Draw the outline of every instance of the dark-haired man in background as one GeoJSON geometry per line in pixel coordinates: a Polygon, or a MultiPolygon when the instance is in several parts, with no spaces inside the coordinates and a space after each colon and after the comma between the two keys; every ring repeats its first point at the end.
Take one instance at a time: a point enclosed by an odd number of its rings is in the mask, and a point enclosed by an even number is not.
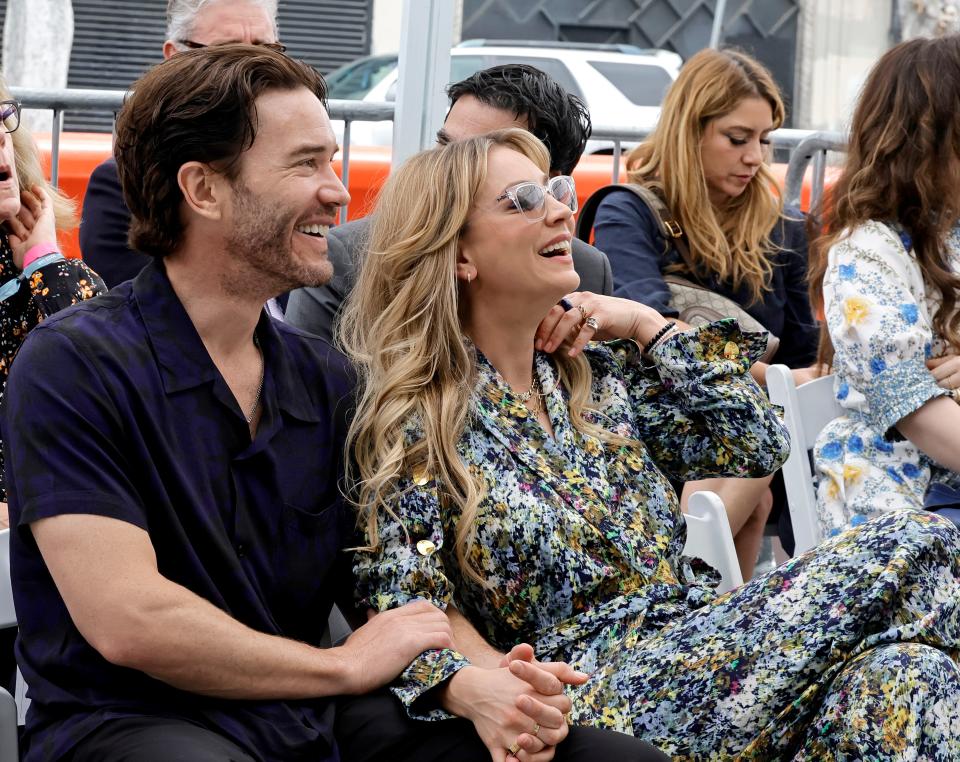
{"type": "MultiPolygon", "coordinates": [[[[448,88],[451,105],[442,128],[438,131],[437,142],[443,144],[511,127],[526,129],[543,141],[550,152],[551,175],[571,175],[579,160],[591,133],[590,116],[584,104],[545,73],[533,67],[520,64],[508,64],[480,71],[448,88]]],[[[358,262],[363,253],[370,225],[369,220],[364,218],[333,229],[328,236],[329,254],[335,273],[331,281],[320,287],[299,289],[290,294],[286,310],[286,320],[296,326],[329,340],[333,338],[335,319],[355,280],[358,262]]],[[[613,283],[609,262],[603,252],[574,237],[572,251],[574,266],[581,278],[579,290],[605,294],[612,294],[613,283]]]]}

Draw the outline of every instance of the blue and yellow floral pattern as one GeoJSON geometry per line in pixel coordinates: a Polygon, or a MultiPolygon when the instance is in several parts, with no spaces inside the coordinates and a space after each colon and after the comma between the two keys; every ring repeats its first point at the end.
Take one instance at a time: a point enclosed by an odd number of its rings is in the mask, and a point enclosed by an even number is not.
{"type": "MultiPolygon", "coordinates": [[[[825,535],[831,535],[879,514],[904,509],[920,510],[931,481],[946,481],[952,478],[891,427],[931,399],[949,393],[938,386],[924,362],[949,350],[942,338],[934,332],[933,319],[940,299],[927,289],[907,235],[893,227],[872,220],[854,230],[831,248],[823,285],[826,322],[835,351],[836,397],[847,413],[827,425],[819,437],[814,452],[818,481],[817,494],[819,519],[825,535]]],[[[946,247],[950,266],[960,273],[960,238],[955,230],[948,238],[946,247]]]]}
{"type": "MultiPolygon", "coordinates": [[[[400,481],[395,509],[403,524],[382,514],[380,547],[355,557],[362,596],[380,611],[421,597],[441,606],[454,605],[500,650],[528,641],[542,660],[564,660],[592,675],[587,684],[571,689],[573,723],[605,727],[643,737],[678,759],[832,759],[832,749],[851,744],[865,753],[836,759],[890,759],[884,739],[898,733],[933,760],[960,759],[960,739],[949,731],[960,719],[960,673],[952,659],[960,642],[958,530],[934,516],[897,514],[863,526],[722,597],[715,596],[716,572],[682,556],[686,530],[671,482],[713,475],[758,476],[774,471],[787,455],[787,437],[779,417],[746,371],[764,342],[724,321],[671,337],[654,350],[654,364],[646,367],[631,342],[588,345],[586,353],[593,370],[593,422],[639,445],[604,442],[574,430],[549,357],[538,353],[534,361],[555,436],[549,437],[481,354],[471,421],[460,442],[460,454],[487,491],[476,521],[477,538],[470,557],[488,583],[480,585],[459,572],[452,546],[459,516],[431,474],[409,474],[400,481]],[[943,715],[919,712],[914,700],[922,696],[943,715]],[[841,683],[866,692],[855,696],[832,687],[841,683]]],[[[422,696],[470,662],[454,651],[426,651],[407,668],[392,688],[414,717],[437,720],[447,715],[422,696]]]]}

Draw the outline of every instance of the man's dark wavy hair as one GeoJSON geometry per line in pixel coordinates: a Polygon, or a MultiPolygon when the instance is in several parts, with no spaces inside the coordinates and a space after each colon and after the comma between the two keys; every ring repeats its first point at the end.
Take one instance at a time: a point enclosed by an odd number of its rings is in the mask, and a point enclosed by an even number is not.
{"type": "Polygon", "coordinates": [[[131,248],[160,258],[179,248],[184,234],[181,212],[183,196],[176,176],[186,162],[195,161],[211,165],[232,181],[239,173],[241,155],[252,146],[257,134],[256,99],[267,91],[307,88],[326,106],[326,86],[321,75],[306,64],[260,46],[229,43],[180,53],[151,69],[135,83],[119,115],[116,128],[115,155],[124,198],[132,214],[129,238],[131,248]]]}
{"type": "Polygon", "coordinates": [[[461,96],[470,95],[487,105],[514,112],[516,118],[526,120],[528,129],[546,145],[550,154],[551,172],[567,175],[572,173],[584,150],[592,130],[588,109],[578,97],[569,93],[546,73],[532,66],[520,64],[507,64],[482,70],[463,80],[449,86],[447,91],[452,106],[461,96]]]}

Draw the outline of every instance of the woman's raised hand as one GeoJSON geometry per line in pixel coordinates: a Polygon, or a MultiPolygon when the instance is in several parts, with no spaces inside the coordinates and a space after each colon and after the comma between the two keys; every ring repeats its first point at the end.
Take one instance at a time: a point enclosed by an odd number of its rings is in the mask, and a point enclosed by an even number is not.
{"type": "Polygon", "coordinates": [[[636,301],[586,292],[576,292],[567,296],[550,310],[541,322],[535,337],[535,348],[550,353],[563,346],[571,357],[580,352],[588,341],[626,338],[635,339],[642,347],[667,323],[667,319],[651,308],[636,301]]]}
{"type": "Polygon", "coordinates": [[[15,267],[22,269],[24,256],[35,244],[56,242],[56,226],[52,202],[48,194],[37,184],[31,189],[21,191],[19,210],[15,215],[4,220],[10,233],[10,241],[15,267]]]}

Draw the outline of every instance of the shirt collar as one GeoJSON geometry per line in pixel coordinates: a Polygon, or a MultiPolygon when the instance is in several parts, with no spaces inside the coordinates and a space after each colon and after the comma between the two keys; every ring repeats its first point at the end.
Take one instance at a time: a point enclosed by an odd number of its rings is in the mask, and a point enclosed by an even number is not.
{"type": "Polygon", "coordinates": [[[162,260],[155,259],[148,263],[134,280],[133,294],[156,358],[165,391],[169,394],[212,381],[217,377],[217,371],[190,318],[169,281],[162,260]]]}
{"type": "MultiPolygon", "coordinates": [[[[169,394],[215,381],[220,375],[190,318],[169,281],[162,260],[155,260],[148,264],[134,280],[133,293],[156,358],[165,392],[169,394]]],[[[265,373],[263,392],[264,398],[275,395],[278,407],[302,421],[319,421],[318,408],[314,401],[318,380],[305,378],[304,370],[291,354],[276,322],[263,311],[259,319],[256,333],[264,357],[265,373]]]]}

